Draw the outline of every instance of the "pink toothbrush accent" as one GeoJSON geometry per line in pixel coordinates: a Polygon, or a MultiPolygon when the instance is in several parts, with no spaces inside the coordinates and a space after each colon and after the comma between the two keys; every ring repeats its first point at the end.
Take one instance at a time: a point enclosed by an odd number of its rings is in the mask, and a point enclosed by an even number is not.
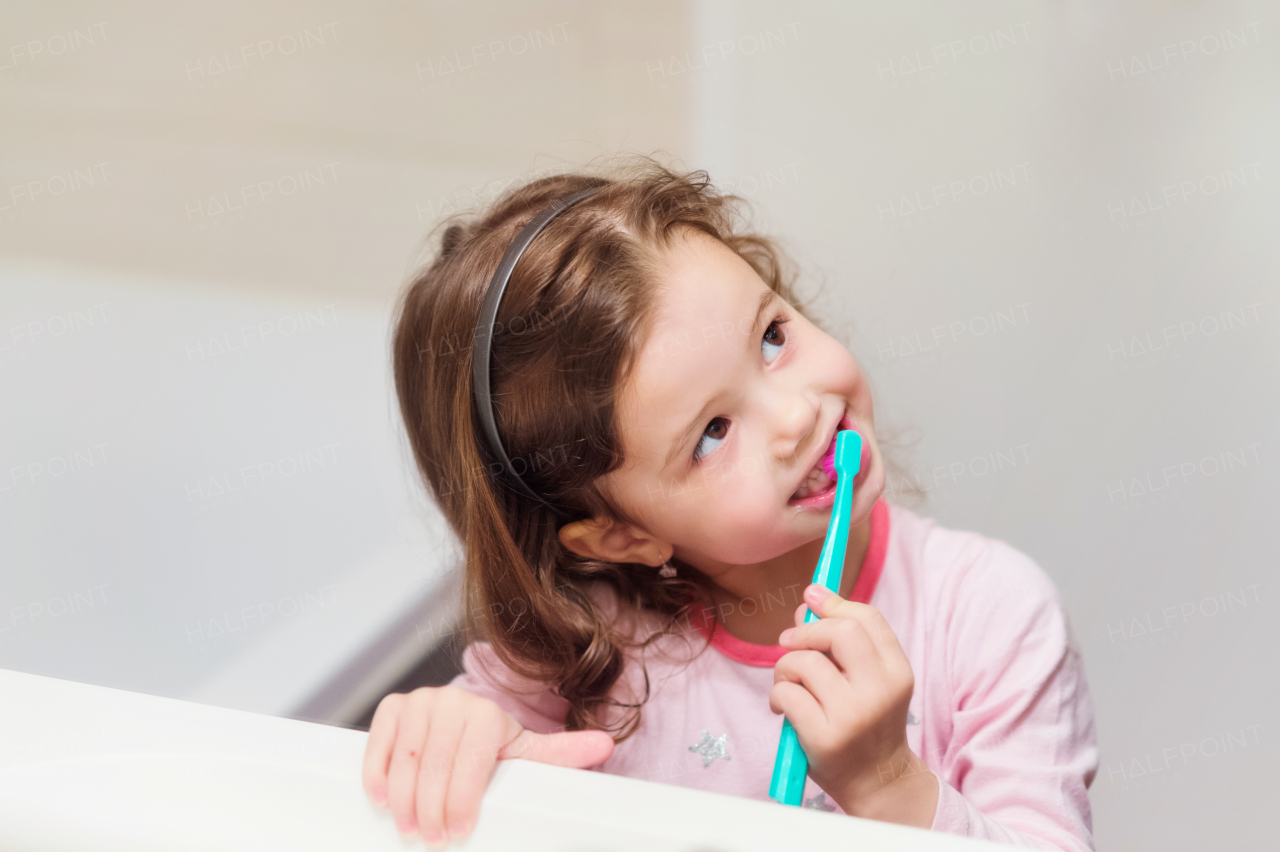
{"type": "Polygon", "coordinates": [[[829,479],[834,483],[837,479],[837,473],[834,463],[836,444],[834,439],[831,445],[821,461],[823,469],[829,479]]]}

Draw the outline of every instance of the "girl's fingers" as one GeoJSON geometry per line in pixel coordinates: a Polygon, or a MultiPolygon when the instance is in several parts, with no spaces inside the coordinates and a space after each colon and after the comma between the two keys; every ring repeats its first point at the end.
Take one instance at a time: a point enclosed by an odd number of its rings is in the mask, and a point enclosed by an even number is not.
{"type": "Polygon", "coordinates": [[[822,619],[833,618],[848,618],[857,619],[887,665],[897,668],[910,667],[909,661],[896,635],[881,612],[870,605],[846,600],[817,584],[812,584],[805,590],[805,598],[822,619]]]}
{"type": "Polygon", "coordinates": [[[804,624],[809,608],[807,604],[801,603],[797,608],[795,612],[794,619],[795,626],[800,626],[804,624]]]}
{"type": "Polygon", "coordinates": [[[813,583],[806,587],[803,596],[806,603],[821,618],[835,617],[848,612],[846,604],[858,605],[839,596],[820,584],[813,583]]]}
{"type": "Polygon", "coordinates": [[[514,741],[505,746],[499,754],[499,759],[520,758],[574,768],[585,768],[599,764],[610,757],[614,748],[614,738],[604,731],[594,730],[540,734],[525,729],[514,741]]]}
{"type": "Polygon", "coordinates": [[[445,802],[451,777],[454,772],[459,745],[464,735],[466,721],[461,706],[454,707],[455,712],[448,712],[447,703],[460,703],[456,696],[445,693],[440,697],[440,705],[432,715],[421,757],[421,765],[417,774],[415,803],[420,835],[428,843],[444,842],[447,838],[447,828],[445,818],[445,802]]]}
{"type": "Polygon", "coordinates": [[[497,761],[502,741],[507,730],[509,716],[497,707],[478,709],[467,721],[459,744],[454,768],[449,780],[444,806],[444,817],[449,841],[460,840],[469,835],[476,822],[481,799],[489,783],[491,772],[497,761]]]}
{"type": "Polygon", "coordinates": [[[789,653],[780,658],[774,669],[775,684],[786,681],[800,685],[811,694],[826,716],[833,715],[827,710],[852,700],[850,685],[829,659],[820,652],[809,650],[797,650],[789,653]]]}
{"type": "Polygon", "coordinates": [[[377,807],[387,807],[387,781],[388,767],[397,732],[399,711],[405,699],[404,694],[390,694],[383,698],[378,705],[372,719],[362,766],[362,781],[366,793],[377,807]]]}
{"type": "Polygon", "coordinates": [[[407,695],[398,713],[398,726],[391,755],[387,778],[387,790],[388,804],[399,831],[403,834],[412,834],[417,828],[415,801],[416,776],[428,730],[428,712],[432,697],[430,692],[416,690],[407,695]]]}
{"type": "Polygon", "coordinates": [[[822,652],[830,652],[836,663],[843,672],[867,671],[869,666],[883,666],[882,653],[867,632],[864,625],[856,618],[826,618],[813,623],[794,628],[786,632],[785,638],[780,637],[780,644],[789,649],[805,649],[822,652]]]}
{"type": "Polygon", "coordinates": [[[811,732],[820,731],[827,723],[826,717],[821,707],[808,690],[793,682],[784,680],[776,682],[769,695],[770,708],[773,712],[784,714],[799,734],[803,730],[807,739],[811,732]]]}

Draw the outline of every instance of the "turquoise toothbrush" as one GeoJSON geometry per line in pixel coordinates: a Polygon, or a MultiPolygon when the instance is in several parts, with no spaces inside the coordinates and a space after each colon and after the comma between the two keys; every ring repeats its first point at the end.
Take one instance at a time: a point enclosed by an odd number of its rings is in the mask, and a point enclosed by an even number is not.
{"type": "MultiPolygon", "coordinates": [[[[833,461],[837,488],[829,526],[812,583],[822,585],[838,595],[847,545],[854,480],[860,469],[862,438],[858,432],[851,430],[838,431],[833,461]]],[[[768,795],[780,803],[797,806],[801,805],[808,767],[808,759],[801,746],[790,720],[784,718],[780,741],[768,795]]],[[[806,613],[805,624],[817,621],[819,617],[811,609],[806,613]]]]}

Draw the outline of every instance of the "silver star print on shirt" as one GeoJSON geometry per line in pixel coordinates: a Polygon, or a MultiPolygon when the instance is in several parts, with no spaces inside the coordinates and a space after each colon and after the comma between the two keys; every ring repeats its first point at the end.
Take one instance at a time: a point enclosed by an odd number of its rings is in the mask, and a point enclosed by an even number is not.
{"type": "Polygon", "coordinates": [[[808,799],[804,800],[802,807],[807,808],[830,812],[835,812],[835,806],[827,801],[825,792],[821,792],[808,799]]]}
{"type": "Polygon", "coordinates": [[[731,759],[727,752],[727,733],[714,738],[704,728],[699,743],[689,747],[689,751],[699,753],[702,758],[704,768],[708,768],[717,756],[726,760],[731,759]]]}
{"type": "Polygon", "coordinates": [[[919,724],[919,720],[909,711],[907,719],[907,723],[912,725],[919,724]]]}

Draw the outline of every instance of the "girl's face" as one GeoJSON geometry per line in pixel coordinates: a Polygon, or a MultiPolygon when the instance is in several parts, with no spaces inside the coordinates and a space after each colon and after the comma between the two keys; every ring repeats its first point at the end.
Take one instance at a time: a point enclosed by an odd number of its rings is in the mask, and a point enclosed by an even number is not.
{"type": "Polygon", "coordinates": [[[700,232],[687,231],[668,254],[651,331],[618,402],[626,465],[606,476],[603,486],[624,511],[649,534],[673,547],[673,555],[713,577],[727,566],[760,563],[826,536],[835,488],[801,499],[794,497],[828,449],[838,428],[855,428],[863,437],[861,468],[856,478],[851,526],[863,524],[883,490],[885,475],[874,432],[872,399],[865,379],[849,352],[774,294],[749,264],[722,243],[700,232]]]}

